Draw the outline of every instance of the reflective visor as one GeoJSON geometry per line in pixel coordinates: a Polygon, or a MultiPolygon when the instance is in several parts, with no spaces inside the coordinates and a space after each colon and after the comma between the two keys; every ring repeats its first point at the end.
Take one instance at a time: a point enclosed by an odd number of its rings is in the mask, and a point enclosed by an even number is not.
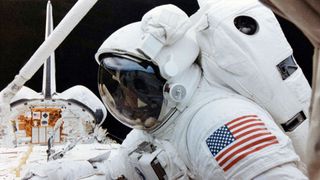
{"type": "Polygon", "coordinates": [[[99,73],[99,92],[105,104],[112,115],[126,125],[133,128],[146,129],[151,129],[159,123],[158,119],[163,101],[163,87],[166,81],[165,79],[161,77],[158,67],[147,61],[139,62],[130,59],[126,57],[112,55],[102,57],[100,64],[99,73]]]}

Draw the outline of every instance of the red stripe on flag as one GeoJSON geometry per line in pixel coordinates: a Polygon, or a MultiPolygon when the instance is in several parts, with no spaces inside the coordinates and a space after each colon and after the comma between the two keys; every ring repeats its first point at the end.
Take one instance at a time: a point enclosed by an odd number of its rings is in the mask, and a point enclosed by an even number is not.
{"type": "MultiPolygon", "coordinates": [[[[271,133],[269,132],[267,133],[261,133],[253,135],[238,142],[234,144],[225,150],[226,151],[221,152],[218,156],[217,155],[215,159],[218,161],[226,154],[232,150],[238,147],[242,144],[247,142],[253,139],[255,139],[266,135],[270,135],[271,133]]],[[[258,142],[260,141],[256,141],[250,144],[249,145],[252,145],[253,143],[258,142]]],[[[249,146],[247,144],[247,146],[245,146],[245,147],[249,146]]],[[[274,137],[273,135],[272,137],[274,137]]]]}
{"type": "Polygon", "coordinates": [[[250,130],[240,134],[236,136],[235,137],[234,135],[235,139],[239,139],[242,138],[242,137],[254,132],[262,131],[263,130],[267,130],[267,128],[256,128],[251,130],[250,130]]]}
{"type": "Polygon", "coordinates": [[[236,124],[229,126],[228,125],[229,130],[233,130],[232,129],[247,123],[254,122],[258,122],[256,121],[261,122],[261,120],[257,119],[247,119],[249,120],[245,120],[236,124]]]}
{"type": "Polygon", "coordinates": [[[222,169],[225,171],[229,170],[229,169],[239,161],[246,157],[247,156],[264,148],[274,144],[276,144],[279,142],[277,141],[273,142],[271,142],[262,146],[256,148],[241,155],[237,158],[234,160],[229,164],[225,167],[222,169]]]}
{"type": "Polygon", "coordinates": [[[249,117],[259,117],[256,115],[245,115],[247,116],[243,116],[230,121],[231,122],[226,123],[226,125],[232,124],[233,122],[249,117]]]}
{"type": "Polygon", "coordinates": [[[245,130],[246,129],[251,128],[249,127],[259,126],[263,125],[262,126],[266,125],[262,122],[258,122],[256,123],[250,124],[241,128],[238,129],[234,131],[230,131],[233,133],[231,134],[236,134],[240,132],[245,130]]]}
{"type": "Polygon", "coordinates": [[[219,163],[219,164],[221,167],[229,160],[233,157],[242,152],[246,150],[247,150],[252,147],[260,144],[266,142],[275,140],[277,139],[273,136],[269,137],[267,137],[253,142],[239,149],[227,156],[224,160],[219,163]]]}

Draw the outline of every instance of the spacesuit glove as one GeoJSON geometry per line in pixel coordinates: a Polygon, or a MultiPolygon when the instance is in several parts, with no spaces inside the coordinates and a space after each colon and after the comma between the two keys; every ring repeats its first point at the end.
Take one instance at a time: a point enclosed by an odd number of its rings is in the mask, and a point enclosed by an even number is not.
{"type": "Polygon", "coordinates": [[[94,175],[96,172],[94,168],[90,162],[86,161],[76,161],[60,159],[59,160],[51,161],[44,164],[40,164],[29,168],[22,179],[24,180],[33,179],[38,179],[55,180],[59,179],[70,180],[80,179],[94,175]]]}
{"type": "Polygon", "coordinates": [[[92,164],[92,165],[95,170],[95,174],[98,175],[103,175],[107,176],[109,173],[107,166],[107,161],[110,155],[111,151],[108,151],[108,152],[101,154],[95,157],[89,159],[88,162],[92,164]]]}

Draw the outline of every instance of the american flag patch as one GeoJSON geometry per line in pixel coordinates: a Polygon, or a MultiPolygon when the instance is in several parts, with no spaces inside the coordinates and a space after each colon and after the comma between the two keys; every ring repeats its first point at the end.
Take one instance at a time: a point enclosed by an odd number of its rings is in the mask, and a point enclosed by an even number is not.
{"type": "Polygon", "coordinates": [[[268,130],[263,122],[259,119],[257,115],[246,115],[233,120],[227,123],[215,131],[206,139],[206,143],[215,159],[218,163],[221,168],[226,172],[241,160],[251,154],[271,145],[279,143],[278,142],[277,138],[268,130]]]}

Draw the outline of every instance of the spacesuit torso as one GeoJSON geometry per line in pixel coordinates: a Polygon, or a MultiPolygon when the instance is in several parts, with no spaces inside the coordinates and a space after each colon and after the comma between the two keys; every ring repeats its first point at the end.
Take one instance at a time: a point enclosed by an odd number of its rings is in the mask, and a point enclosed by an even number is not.
{"type": "MultiPolygon", "coordinates": [[[[136,173],[136,178],[150,179],[150,169],[146,168],[144,162],[136,163],[135,157],[150,156],[150,152],[141,150],[139,156],[132,156],[133,152],[143,143],[149,143],[156,147],[154,151],[158,151],[162,152],[154,156],[160,163],[165,173],[158,179],[186,179],[190,178],[195,179],[252,179],[271,169],[289,163],[293,163],[299,159],[294,151],[290,140],[277,126],[269,114],[264,110],[252,102],[229,91],[221,87],[209,85],[205,79],[202,79],[189,107],[176,117],[171,119],[163,126],[155,132],[150,134],[140,130],[133,130],[127,137],[122,146],[125,150],[125,154],[120,153],[123,158],[127,153],[130,160],[120,163],[118,151],[110,158],[108,164],[113,167],[110,170],[110,177],[113,178],[125,177],[129,179],[133,177],[130,173],[136,173]],[[115,164],[118,164],[120,169],[116,170],[115,164]],[[124,168],[121,172],[121,167],[124,168]]],[[[304,175],[294,172],[292,178],[304,179],[304,175]]]]}

